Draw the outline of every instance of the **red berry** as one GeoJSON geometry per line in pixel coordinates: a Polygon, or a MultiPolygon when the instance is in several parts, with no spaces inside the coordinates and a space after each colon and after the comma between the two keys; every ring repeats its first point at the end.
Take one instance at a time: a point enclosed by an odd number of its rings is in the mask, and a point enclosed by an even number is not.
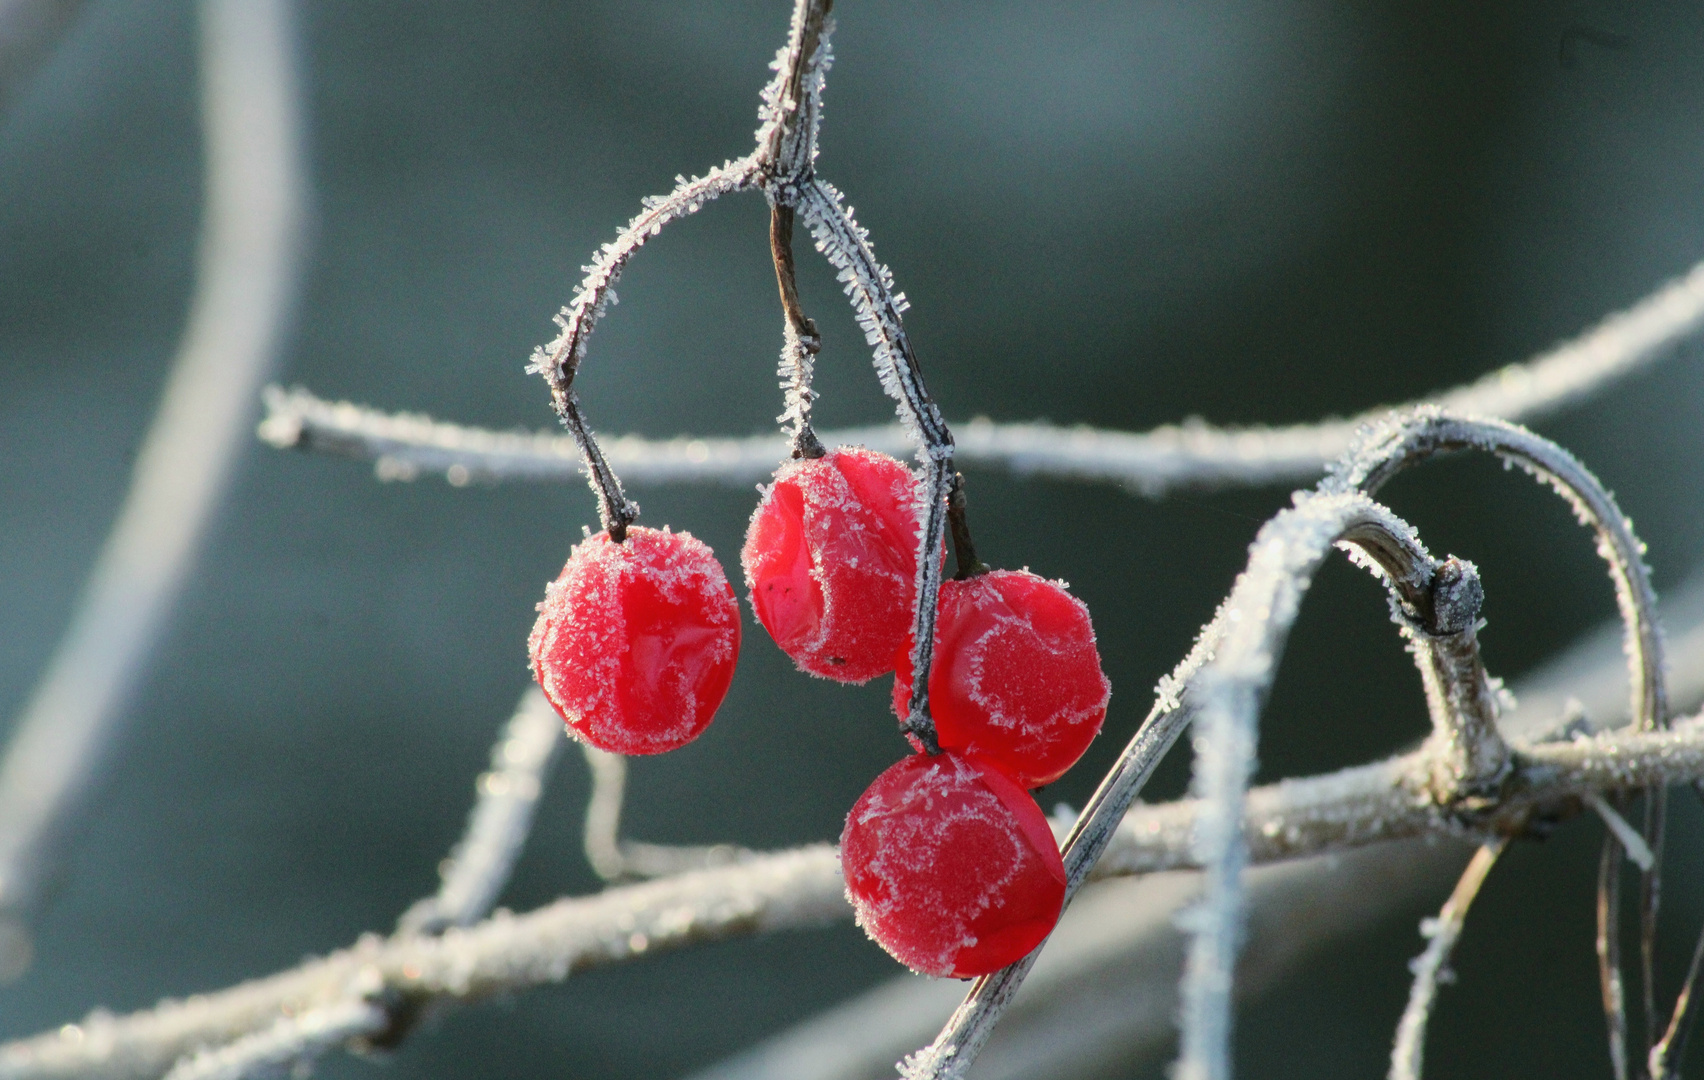
{"type": "Polygon", "coordinates": [[[783,464],[754,513],[741,556],[754,613],[779,646],[806,672],[846,682],[862,682],[893,669],[893,654],[908,633],[912,616],[919,528],[915,477],[900,461],[862,447],[840,447],[822,457],[783,464]]]}
{"type": "MultiPolygon", "coordinates": [[[[1088,609],[1061,585],[1025,571],[992,571],[970,579],[943,582],[936,624],[936,643],[929,683],[929,707],[940,746],[978,755],[1029,789],[1056,781],[1081,757],[1103,724],[1111,687],[1102,670],[1088,609]]],[[[895,712],[905,718],[913,687],[910,642],[899,653],[893,697],[895,712]]]]}
{"type": "Polygon", "coordinates": [[[624,754],[655,754],[682,746],[702,733],[727,692],[736,662],[740,636],[737,600],[710,548],[687,533],[633,526],[619,545],[604,531],[575,546],[558,580],[549,584],[528,644],[535,677],[573,735],[601,749],[624,754]]]}
{"type": "Polygon", "coordinates": [[[907,757],[881,774],[852,808],[841,838],[840,855],[848,893],[860,924],[879,945],[913,970],[933,976],[971,977],[991,973],[1027,955],[1052,931],[1063,905],[1066,879],[1061,857],[1050,829],[1035,801],[1002,773],[973,758],[945,753],[907,757]]]}

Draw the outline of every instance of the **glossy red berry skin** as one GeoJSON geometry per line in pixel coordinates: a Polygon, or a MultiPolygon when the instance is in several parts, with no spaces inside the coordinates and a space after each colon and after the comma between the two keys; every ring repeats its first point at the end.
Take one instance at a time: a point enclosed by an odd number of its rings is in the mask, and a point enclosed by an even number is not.
{"type": "Polygon", "coordinates": [[[805,672],[845,682],[859,683],[892,670],[894,653],[909,631],[915,587],[918,534],[916,479],[908,468],[892,457],[861,447],[839,447],[822,457],[783,464],[752,517],[741,559],[755,615],[776,642],[805,672]]]}
{"type": "Polygon", "coordinates": [[[573,735],[603,750],[629,755],[656,754],[682,746],[702,733],[726,694],[736,663],[740,638],[737,598],[710,548],[687,533],[633,526],[619,545],[603,531],[575,546],[558,580],[548,585],[529,643],[533,671],[539,684],[573,735]]]}
{"type": "Polygon", "coordinates": [[[848,893],[859,923],[876,942],[910,969],[933,976],[971,977],[991,973],[1027,955],[1051,932],[1059,916],[1065,893],[1065,871],[1053,836],[1035,800],[1001,773],[976,759],[949,753],[908,757],[882,773],[853,807],[841,838],[840,855],[848,893]]]}
{"type": "MultiPolygon", "coordinates": [[[[1059,584],[1025,571],[996,570],[967,580],[943,582],[936,625],[936,643],[929,685],[929,707],[940,746],[978,755],[1027,789],[1056,781],[1081,757],[1103,724],[1111,687],[1102,670],[1087,607],[1059,584]]],[[[909,641],[897,659],[893,697],[896,714],[905,717],[913,687],[909,641]]]]}

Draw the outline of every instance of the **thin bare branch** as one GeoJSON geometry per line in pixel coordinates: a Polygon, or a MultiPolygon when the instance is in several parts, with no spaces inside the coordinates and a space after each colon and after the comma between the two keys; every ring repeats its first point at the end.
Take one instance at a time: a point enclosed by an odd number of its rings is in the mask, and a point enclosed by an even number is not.
{"type": "Polygon", "coordinates": [[[437,894],[413,905],[399,920],[399,933],[438,933],[449,926],[468,926],[486,915],[507,882],[531,828],[543,784],[566,739],[561,720],[536,687],[523,695],[512,718],[507,722],[492,751],[490,770],[480,775],[476,783],[477,799],[464,835],[440,869],[441,886],[437,894]]]}
{"type": "Polygon", "coordinates": [[[1582,796],[1582,801],[1602,819],[1610,832],[1620,844],[1629,860],[1641,869],[1648,871],[1654,863],[1654,855],[1641,834],[1611,805],[1595,792],[1589,792],[1582,796]]]}
{"type": "Polygon", "coordinates": [[[13,727],[0,772],[0,937],[13,946],[0,960],[0,971],[18,975],[25,919],[57,838],[79,810],[112,750],[122,742],[121,725],[241,447],[254,395],[271,367],[279,335],[294,295],[302,258],[306,195],[289,4],[279,0],[204,0],[201,6],[200,65],[206,199],[190,315],[155,418],[138,455],[128,494],[72,615],[71,623],[13,727]]]}
{"type": "Polygon", "coordinates": [[[815,354],[820,350],[821,340],[814,322],[805,315],[798,295],[792,243],[795,212],[791,206],[776,203],[771,206],[771,251],[784,313],[784,338],[779,373],[785,393],[786,409],[777,420],[791,439],[793,457],[820,458],[826,451],[811,426],[811,407],[815,397],[812,387],[815,354]]]}
{"type": "MultiPolygon", "coordinates": [[[[1383,419],[1389,410],[1380,407],[1348,420],[1278,428],[1226,429],[1194,422],[1137,433],[1033,423],[996,423],[983,419],[953,425],[958,463],[1009,468],[1018,473],[1082,481],[1118,483],[1153,496],[1178,488],[1292,483],[1312,480],[1351,446],[1360,427],[1383,419]]],[[[343,403],[332,405],[298,391],[270,394],[262,437],[275,445],[325,450],[378,461],[383,479],[410,479],[422,473],[447,475],[458,484],[470,479],[569,481],[582,475],[573,442],[547,433],[501,433],[430,420],[418,414],[388,414],[343,403]]],[[[1704,262],[1685,275],[1574,340],[1523,364],[1502,368],[1469,385],[1427,398],[1455,412],[1531,422],[1577,404],[1668,354],[1704,321],[1704,262]]],[[[774,437],[649,440],[624,435],[605,445],[611,464],[638,482],[747,482],[765,477],[786,452],[785,441],[774,437]]],[[[827,444],[858,443],[899,455],[907,445],[903,428],[879,427],[822,433],[827,444]]]]}
{"type": "Polygon", "coordinates": [[[1620,848],[1612,835],[1607,835],[1601,851],[1596,894],[1596,926],[1595,949],[1598,963],[1602,1004],[1605,1014],[1609,1053],[1615,1080],[1628,1080],[1628,1066],[1625,994],[1620,953],[1618,909],[1620,896],[1620,848]]]}
{"type": "MultiPolygon", "coordinates": [[[[1651,1048],[1647,1062],[1651,1080],[1670,1080],[1677,1075],[1678,1066],[1684,1059],[1691,1032],[1696,1023],[1697,1010],[1691,1007],[1704,969],[1704,931],[1701,931],[1684,981],[1677,996],[1668,1025],[1661,1039],[1651,1048]]],[[[1704,800],[1704,787],[1694,783],[1693,791],[1704,800]]]]}
{"type": "Polygon", "coordinates": [[[1426,950],[1410,964],[1415,976],[1409,1000],[1398,1026],[1388,1075],[1390,1080],[1420,1080],[1426,1029],[1437,992],[1451,954],[1464,926],[1467,913],[1485,879],[1506,845],[1506,839],[1499,837],[1484,844],[1478,849],[1436,919],[1426,919],[1421,926],[1421,935],[1429,939],[1426,950]]]}

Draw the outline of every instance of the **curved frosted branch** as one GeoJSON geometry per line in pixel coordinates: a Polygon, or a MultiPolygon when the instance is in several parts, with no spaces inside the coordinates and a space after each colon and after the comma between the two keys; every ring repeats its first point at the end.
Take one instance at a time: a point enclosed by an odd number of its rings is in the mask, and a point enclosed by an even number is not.
{"type": "Polygon", "coordinates": [[[670,222],[693,213],[721,194],[750,186],[758,176],[758,164],[754,155],[728,162],[696,179],[677,178],[677,187],[667,195],[645,199],[643,211],[597,252],[571,302],[555,319],[562,332],[553,341],[535,351],[528,370],[541,374],[549,385],[555,409],[572,436],[598,504],[601,523],[618,542],[638,515],[638,507],[625,497],[618,478],[605,459],[582,413],[572,384],[597,321],[617,299],[614,288],[626,264],[648,240],[670,222]]]}
{"type": "MultiPolygon", "coordinates": [[[[19,716],[0,768],[0,912],[20,919],[39,890],[43,862],[122,737],[122,722],[242,447],[254,396],[270,369],[301,266],[306,197],[289,4],[281,0],[204,0],[200,7],[201,96],[206,197],[190,316],[157,411],[138,455],[125,501],[75,608],[69,627],[19,716]]],[[[0,968],[18,966],[0,956],[0,968]]]]}
{"type": "MultiPolygon", "coordinates": [[[[1321,487],[1329,489],[1373,491],[1398,472],[1437,453],[1462,449],[1486,450],[1518,465],[1553,488],[1569,503],[1579,521],[1595,531],[1598,552],[1608,565],[1624,627],[1624,645],[1629,671],[1632,726],[1643,731],[1657,728],[1667,721],[1662,639],[1642,543],[1606,488],[1573,456],[1549,440],[1507,422],[1450,415],[1435,406],[1425,406],[1368,427],[1321,487]]],[[[1619,950],[1619,861],[1622,847],[1612,832],[1606,835],[1600,865],[1597,910],[1599,928],[1597,951],[1612,1063],[1618,1079],[1627,1075],[1625,1000],[1619,950]]],[[[1654,854],[1653,865],[1641,873],[1641,980],[1648,1046],[1656,1045],[1655,948],[1666,803],[1660,792],[1650,791],[1646,798],[1645,840],[1654,854]]]]}
{"type": "Polygon", "coordinates": [[[1322,485],[1322,490],[1374,492],[1400,471],[1440,453],[1466,449],[1484,450],[1513,462],[1553,488],[1568,501],[1578,519],[1596,533],[1598,551],[1607,563],[1623,622],[1632,698],[1630,714],[1636,727],[1650,729],[1666,720],[1661,632],[1656,616],[1656,600],[1643,559],[1645,548],[1608,491],[1577,459],[1553,442],[1516,425],[1494,419],[1454,416],[1435,406],[1423,406],[1405,413],[1395,414],[1364,430],[1350,451],[1322,485]]]}

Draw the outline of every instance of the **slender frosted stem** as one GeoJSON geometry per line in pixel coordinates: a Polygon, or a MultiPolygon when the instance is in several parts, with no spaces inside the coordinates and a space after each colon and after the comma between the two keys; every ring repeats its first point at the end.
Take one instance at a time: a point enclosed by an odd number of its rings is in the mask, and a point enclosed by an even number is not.
{"type": "Polygon", "coordinates": [[[1420,933],[1430,940],[1424,952],[1412,962],[1414,978],[1408,1003],[1399,1022],[1388,1075],[1390,1080],[1420,1080],[1426,1031],[1441,979],[1464,926],[1467,912],[1487,876],[1506,845],[1506,839],[1500,837],[1484,844],[1478,849],[1437,917],[1423,921],[1420,933]]]}

